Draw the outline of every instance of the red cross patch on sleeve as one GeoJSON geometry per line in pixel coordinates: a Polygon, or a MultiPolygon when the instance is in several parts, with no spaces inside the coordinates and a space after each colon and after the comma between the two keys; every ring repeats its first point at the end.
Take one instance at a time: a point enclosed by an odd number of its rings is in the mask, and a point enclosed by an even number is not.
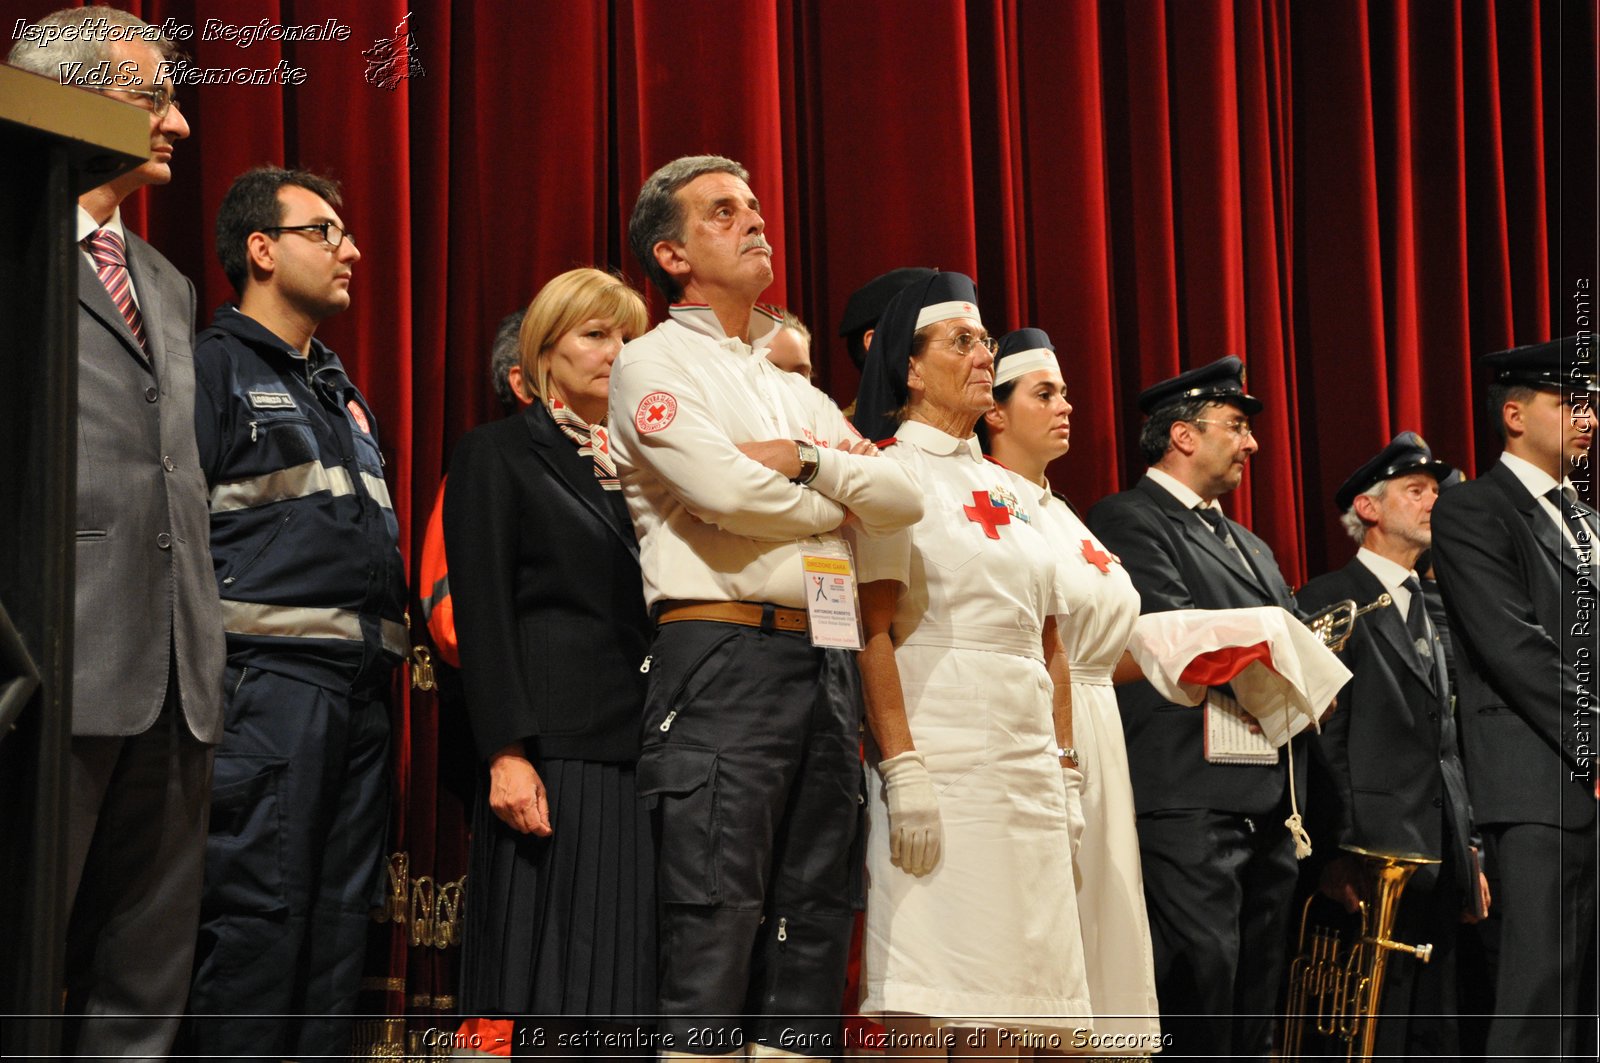
{"type": "Polygon", "coordinates": [[[347,408],[353,420],[363,433],[370,434],[370,427],[364,411],[354,399],[350,399],[347,403],[347,408]]]}
{"type": "Polygon", "coordinates": [[[676,399],[668,392],[655,392],[644,397],[637,408],[635,415],[635,426],[642,435],[660,431],[668,426],[675,417],[677,406],[676,399]]]}

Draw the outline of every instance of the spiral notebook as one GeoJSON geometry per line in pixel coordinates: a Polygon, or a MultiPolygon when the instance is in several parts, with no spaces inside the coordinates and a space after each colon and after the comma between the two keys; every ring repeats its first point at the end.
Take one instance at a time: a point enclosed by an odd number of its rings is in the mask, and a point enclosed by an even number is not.
{"type": "Polygon", "coordinates": [[[1204,708],[1204,754],[1207,761],[1216,764],[1241,765],[1270,765],[1278,763],[1278,751],[1264,734],[1252,732],[1249,727],[1252,717],[1240,707],[1237,700],[1213,688],[1208,693],[1204,708]]]}

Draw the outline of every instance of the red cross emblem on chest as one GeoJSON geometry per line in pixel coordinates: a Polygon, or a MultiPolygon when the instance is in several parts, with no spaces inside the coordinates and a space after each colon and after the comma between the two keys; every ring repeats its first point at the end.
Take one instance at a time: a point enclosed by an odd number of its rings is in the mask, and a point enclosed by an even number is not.
{"type": "Polygon", "coordinates": [[[1088,563],[1094,565],[1104,574],[1109,572],[1110,563],[1116,559],[1113,555],[1107,554],[1100,551],[1090,539],[1081,540],[1082,546],[1082,555],[1088,563]]]}
{"type": "Polygon", "coordinates": [[[996,505],[985,491],[973,491],[974,505],[962,507],[969,520],[982,525],[985,535],[992,539],[1000,539],[998,527],[1010,523],[1011,514],[1005,506],[996,505]]]}

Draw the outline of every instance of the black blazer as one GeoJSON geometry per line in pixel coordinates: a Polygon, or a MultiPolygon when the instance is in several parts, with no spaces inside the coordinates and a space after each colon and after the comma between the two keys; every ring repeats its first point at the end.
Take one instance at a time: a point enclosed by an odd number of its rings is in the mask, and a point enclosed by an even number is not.
{"type": "MultiPolygon", "coordinates": [[[[1087,525],[1120,559],[1140,594],[1142,614],[1185,608],[1217,609],[1277,605],[1295,612],[1295,601],[1267,544],[1241,525],[1227,521],[1232,536],[1249,559],[1252,571],[1244,573],[1225,545],[1196,514],[1188,510],[1165,488],[1145,477],[1132,488],[1101,500],[1089,512],[1087,525]]],[[[1117,688],[1138,812],[1199,808],[1246,814],[1270,813],[1285,796],[1285,759],[1280,751],[1277,766],[1213,765],[1203,758],[1202,709],[1166,702],[1149,683],[1141,682],[1117,688]]],[[[1304,743],[1295,742],[1297,780],[1303,776],[1304,743]]]]}
{"type": "MultiPolygon", "coordinates": [[[[1404,614],[1393,604],[1360,617],[1340,657],[1354,676],[1338,694],[1338,706],[1329,718],[1318,741],[1338,803],[1338,841],[1377,851],[1441,857],[1448,844],[1463,875],[1470,864],[1467,849],[1473,838],[1472,814],[1457,743],[1456,725],[1448,693],[1437,693],[1405,625],[1404,614]]],[[[1296,594],[1300,607],[1313,611],[1349,598],[1364,607],[1385,593],[1381,581],[1357,558],[1341,569],[1314,579],[1296,594]]],[[[1435,659],[1444,662],[1444,645],[1435,639],[1435,659]]]]}
{"type": "Polygon", "coordinates": [[[535,404],[518,414],[473,430],[457,443],[445,490],[444,521],[448,570],[468,712],[479,752],[486,758],[512,742],[524,739],[533,758],[564,758],[619,762],[636,760],[646,677],[641,671],[653,630],[645,609],[635,536],[620,493],[601,489],[591,463],[556,426],[542,405],[535,404]]]}
{"type": "MultiPolygon", "coordinates": [[[[1596,637],[1595,569],[1580,575],[1577,558],[1546,511],[1503,463],[1496,463],[1480,478],[1442,492],[1433,512],[1434,559],[1456,646],[1463,751],[1474,810],[1479,824],[1538,823],[1575,829],[1588,826],[1595,818],[1593,759],[1600,650],[1596,637]]],[[[1594,509],[1582,507],[1591,528],[1600,529],[1594,509]]]]}

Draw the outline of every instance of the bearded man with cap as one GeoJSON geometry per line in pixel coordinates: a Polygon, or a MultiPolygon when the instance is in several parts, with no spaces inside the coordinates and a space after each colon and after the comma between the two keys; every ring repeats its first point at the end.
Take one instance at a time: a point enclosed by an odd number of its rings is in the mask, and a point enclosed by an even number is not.
{"type": "Polygon", "coordinates": [[[1596,958],[1595,666],[1600,656],[1595,624],[1594,546],[1600,519],[1573,491],[1573,480],[1592,477],[1595,373],[1592,339],[1568,338],[1495,353],[1483,359],[1494,376],[1487,392],[1491,418],[1505,444],[1502,456],[1481,477],[1445,492],[1434,511],[1434,560],[1456,644],[1460,687],[1462,739],[1472,802],[1497,879],[1501,926],[1497,997],[1486,1052],[1498,1058],[1593,1054],[1596,958]]]}
{"type": "MultiPolygon", "coordinates": [[[[1344,529],[1360,546],[1357,554],[1345,567],[1312,580],[1296,596],[1301,608],[1314,611],[1348,599],[1363,607],[1388,594],[1393,603],[1359,617],[1340,656],[1355,675],[1339,694],[1339,709],[1329,717],[1318,743],[1338,805],[1336,842],[1373,852],[1418,855],[1443,861],[1417,869],[1407,884],[1391,938],[1409,943],[1431,943],[1434,953],[1426,965],[1407,955],[1390,958],[1378,1026],[1378,1047],[1384,1055],[1457,1056],[1455,942],[1462,919],[1475,922],[1486,913],[1488,900],[1458,746],[1444,634],[1431,621],[1415,565],[1432,542],[1431,518],[1441,481],[1453,471],[1415,432],[1402,432],[1345,480],[1334,495],[1344,529]]],[[[1359,856],[1341,852],[1322,867],[1321,890],[1353,913],[1366,878],[1359,856]]]]}
{"type": "MultiPolygon", "coordinates": [[[[1207,759],[1206,722],[1218,706],[1195,708],[1169,702],[1142,680],[1117,689],[1129,756],[1161,1014],[1170,1052],[1246,1058],[1267,1056],[1287,948],[1285,929],[1296,873],[1294,844],[1284,822],[1289,806],[1287,759],[1282,748],[1266,763],[1217,763],[1207,759]]],[[[1245,465],[1258,448],[1247,417],[1262,410],[1262,402],[1245,392],[1243,363],[1231,355],[1150,387],[1138,397],[1139,408],[1148,416],[1139,441],[1150,470],[1134,487],[1100,501],[1088,514],[1087,525],[1125,567],[1141,597],[1141,612],[1279,606],[1294,612],[1294,599],[1266,542],[1222,514],[1218,499],[1240,485],[1245,465]]]]}
{"type": "Polygon", "coordinates": [[[984,331],[970,278],[941,272],[902,290],[887,307],[872,343],[860,394],[856,426],[871,437],[897,435],[885,458],[912,471],[926,490],[925,516],[909,529],[887,536],[857,533],[866,646],[860,659],[873,761],[883,784],[870,790],[862,1014],[882,1016],[890,1031],[890,1055],[948,1044],[948,1027],[990,1028],[984,1043],[1003,1049],[997,1029],[1056,1030],[1063,1041],[1092,1024],[1070,854],[1083,825],[1072,725],[1071,680],[1055,619],[1063,610],[1055,560],[1016,478],[980,455],[974,425],[993,403],[993,342],[984,331]]]}
{"type": "Polygon", "coordinates": [[[853,655],[808,629],[808,564],[849,571],[840,528],[847,521],[873,534],[888,534],[921,518],[921,492],[913,476],[858,437],[826,394],[766,359],[766,339],[781,321],[755,305],[773,279],[772,252],[746,169],[728,158],[695,155],[667,163],[646,180],[631,215],[628,240],[648,276],[671,304],[667,321],[625,347],[611,371],[611,446],[639,543],[645,597],[659,628],[641,670],[648,674],[637,788],[651,808],[658,840],[659,1029],[671,1054],[717,1057],[752,1046],[754,1056],[792,1055],[778,1044],[813,1055],[841,1055],[839,1010],[859,879],[859,825],[863,782],[859,757],[860,690],[853,655]]]}

